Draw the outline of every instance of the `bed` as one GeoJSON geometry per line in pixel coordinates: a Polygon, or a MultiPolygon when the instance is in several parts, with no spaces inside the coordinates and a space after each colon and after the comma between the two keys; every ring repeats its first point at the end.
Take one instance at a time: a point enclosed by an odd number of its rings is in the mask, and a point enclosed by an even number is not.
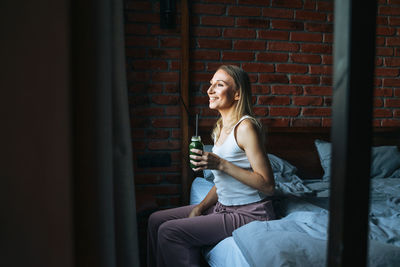
{"type": "MultiPolygon", "coordinates": [[[[325,266],[327,246],[327,230],[329,218],[329,193],[331,144],[330,143],[330,128],[272,128],[267,131],[267,141],[266,146],[276,181],[276,199],[274,205],[279,219],[265,222],[255,221],[239,228],[234,231],[232,236],[223,240],[216,245],[203,250],[204,257],[210,266],[215,267],[230,266],[235,267],[260,266],[325,266]]],[[[400,128],[380,128],[375,129],[371,159],[371,183],[369,225],[369,266],[400,266],[400,128]]],[[[201,176],[194,179],[191,188],[190,200],[191,204],[199,203],[213,186],[211,171],[204,171],[201,176]]],[[[208,136],[209,129],[199,129],[207,150],[211,149],[211,141],[208,136]]]]}

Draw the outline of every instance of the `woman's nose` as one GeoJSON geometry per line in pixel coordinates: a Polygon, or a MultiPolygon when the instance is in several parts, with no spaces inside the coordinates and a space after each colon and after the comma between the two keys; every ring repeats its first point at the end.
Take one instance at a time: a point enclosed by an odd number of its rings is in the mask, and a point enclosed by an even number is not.
{"type": "Polygon", "coordinates": [[[212,94],[213,92],[213,90],[214,86],[212,85],[210,85],[207,91],[208,94],[212,94]]]}

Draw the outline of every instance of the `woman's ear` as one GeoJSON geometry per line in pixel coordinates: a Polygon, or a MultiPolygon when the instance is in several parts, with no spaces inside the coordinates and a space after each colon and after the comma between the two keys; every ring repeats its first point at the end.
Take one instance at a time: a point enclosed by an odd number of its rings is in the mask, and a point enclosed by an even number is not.
{"type": "Polygon", "coordinates": [[[238,101],[240,98],[240,92],[238,89],[235,93],[234,98],[235,101],[238,101]]]}

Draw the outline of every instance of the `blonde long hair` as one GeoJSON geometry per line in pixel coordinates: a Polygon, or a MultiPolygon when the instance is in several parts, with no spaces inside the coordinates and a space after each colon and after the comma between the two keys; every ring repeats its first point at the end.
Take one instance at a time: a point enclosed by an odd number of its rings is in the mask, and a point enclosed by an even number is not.
{"type": "MultiPolygon", "coordinates": [[[[221,70],[225,71],[228,75],[232,77],[235,83],[236,88],[239,92],[240,97],[236,106],[235,111],[235,123],[241,119],[244,115],[248,115],[252,118],[248,118],[256,125],[259,131],[260,135],[262,131],[262,126],[260,122],[256,118],[255,120],[252,105],[252,95],[251,88],[250,79],[247,73],[241,68],[237,66],[233,65],[221,65],[217,71],[221,70]]],[[[223,125],[221,116],[217,121],[211,135],[214,142],[219,139],[223,125]]]]}

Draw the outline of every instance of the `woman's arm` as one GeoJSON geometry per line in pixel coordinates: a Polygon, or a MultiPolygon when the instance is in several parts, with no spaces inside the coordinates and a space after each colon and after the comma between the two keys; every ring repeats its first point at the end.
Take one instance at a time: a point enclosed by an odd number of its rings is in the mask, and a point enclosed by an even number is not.
{"type": "Polygon", "coordinates": [[[215,185],[210,189],[210,190],[206,196],[199,204],[195,206],[191,212],[188,217],[190,218],[191,217],[199,216],[206,210],[217,202],[218,198],[215,185]]]}
{"type": "MultiPolygon", "coordinates": [[[[236,139],[240,148],[244,150],[253,170],[251,171],[243,169],[217,156],[215,153],[203,152],[202,156],[190,156],[194,159],[201,161],[197,162],[191,161],[195,165],[200,167],[194,170],[211,169],[216,169],[224,172],[245,184],[258,190],[268,195],[272,195],[274,192],[275,183],[270,163],[262,145],[261,138],[259,135],[255,125],[248,120],[243,120],[236,129],[236,139]]],[[[201,153],[198,151],[191,150],[194,152],[201,153]]]]}

